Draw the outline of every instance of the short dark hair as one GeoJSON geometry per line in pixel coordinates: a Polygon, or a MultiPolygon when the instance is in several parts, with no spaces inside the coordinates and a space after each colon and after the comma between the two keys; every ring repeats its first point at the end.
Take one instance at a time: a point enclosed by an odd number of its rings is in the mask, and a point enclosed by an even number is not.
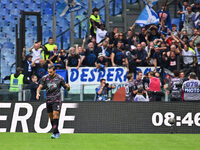
{"type": "Polygon", "coordinates": [[[50,65],[49,67],[48,65],[48,69],[53,69],[55,72],[56,69],[54,65],[50,65]]]}
{"type": "Polygon", "coordinates": [[[52,37],[48,37],[50,38],[47,40],[54,39],[52,37]]]}
{"type": "Polygon", "coordinates": [[[100,82],[107,81],[105,79],[101,79],[100,82]]]}
{"type": "Polygon", "coordinates": [[[190,78],[195,79],[196,79],[196,73],[195,72],[191,72],[189,75],[190,78]]]}
{"type": "Polygon", "coordinates": [[[127,79],[130,80],[133,76],[134,75],[130,73],[127,75],[127,79]]]}
{"type": "Polygon", "coordinates": [[[138,76],[141,72],[142,74],[142,71],[138,71],[137,74],[138,76]]]}
{"type": "Polygon", "coordinates": [[[35,77],[37,77],[34,73],[32,76],[31,74],[31,79],[35,77]]]}
{"type": "Polygon", "coordinates": [[[177,27],[177,25],[176,24],[172,24],[172,27],[177,27]]]}
{"type": "Polygon", "coordinates": [[[152,76],[155,76],[155,72],[151,71],[149,74],[152,76]]]}
{"type": "Polygon", "coordinates": [[[176,70],[173,71],[175,72],[173,72],[175,77],[179,77],[180,71],[176,70]]]}

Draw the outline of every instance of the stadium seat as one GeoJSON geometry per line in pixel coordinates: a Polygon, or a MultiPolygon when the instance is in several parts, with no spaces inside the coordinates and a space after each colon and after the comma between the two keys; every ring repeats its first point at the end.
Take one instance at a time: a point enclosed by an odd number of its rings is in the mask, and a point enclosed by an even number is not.
{"type": "Polygon", "coordinates": [[[171,20],[171,24],[176,24],[177,26],[177,30],[179,30],[179,28],[180,18],[174,18],[171,20]]]}

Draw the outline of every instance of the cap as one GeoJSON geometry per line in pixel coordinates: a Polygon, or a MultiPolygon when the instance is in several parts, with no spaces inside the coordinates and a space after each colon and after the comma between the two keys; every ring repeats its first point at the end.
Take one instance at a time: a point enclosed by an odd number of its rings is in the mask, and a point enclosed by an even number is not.
{"type": "Polygon", "coordinates": [[[104,57],[105,55],[103,53],[99,53],[98,56],[98,58],[102,56],[104,57]]]}

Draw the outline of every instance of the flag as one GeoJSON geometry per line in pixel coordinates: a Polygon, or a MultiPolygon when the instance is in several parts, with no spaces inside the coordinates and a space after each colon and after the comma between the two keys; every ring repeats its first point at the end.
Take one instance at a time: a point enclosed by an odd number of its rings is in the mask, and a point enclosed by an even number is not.
{"type": "Polygon", "coordinates": [[[82,10],[80,9],[85,9],[84,6],[85,4],[77,0],[65,0],[65,2],[61,3],[58,7],[59,12],[61,12],[60,15],[61,17],[65,15],[66,14],[68,14],[72,12],[82,10]]]}
{"type": "Polygon", "coordinates": [[[159,18],[157,14],[149,5],[145,5],[145,7],[137,19],[135,23],[141,27],[146,26],[144,25],[154,24],[158,24],[159,22],[159,18]]]}
{"type": "Polygon", "coordinates": [[[193,19],[194,25],[197,29],[198,27],[199,29],[200,19],[200,12],[196,12],[193,16],[192,21],[193,19]]]}
{"type": "Polygon", "coordinates": [[[159,1],[157,0],[144,0],[142,1],[146,4],[144,5],[148,4],[151,8],[152,7],[159,1]]]}

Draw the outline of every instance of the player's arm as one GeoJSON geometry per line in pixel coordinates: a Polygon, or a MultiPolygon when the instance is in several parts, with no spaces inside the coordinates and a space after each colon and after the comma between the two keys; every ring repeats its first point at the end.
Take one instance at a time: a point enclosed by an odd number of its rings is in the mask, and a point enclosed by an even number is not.
{"type": "Polygon", "coordinates": [[[37,89],[36,99],[39,100],[40,94],[41,89],[42,91],[43,86],[41,83],[37,89]]]}
{"type": "Polygon", "coordinates": [[[68,83],[67,84],[63,78],[61,81],[61,86],[68,91],[70,90],[70,85],[68,83]]]}
{"type": "Polygon", "coordinates": [[[68,92],[70,90],[70,86],[67,82],[66,84],[66,88],[65,88],[68,92]]]}

